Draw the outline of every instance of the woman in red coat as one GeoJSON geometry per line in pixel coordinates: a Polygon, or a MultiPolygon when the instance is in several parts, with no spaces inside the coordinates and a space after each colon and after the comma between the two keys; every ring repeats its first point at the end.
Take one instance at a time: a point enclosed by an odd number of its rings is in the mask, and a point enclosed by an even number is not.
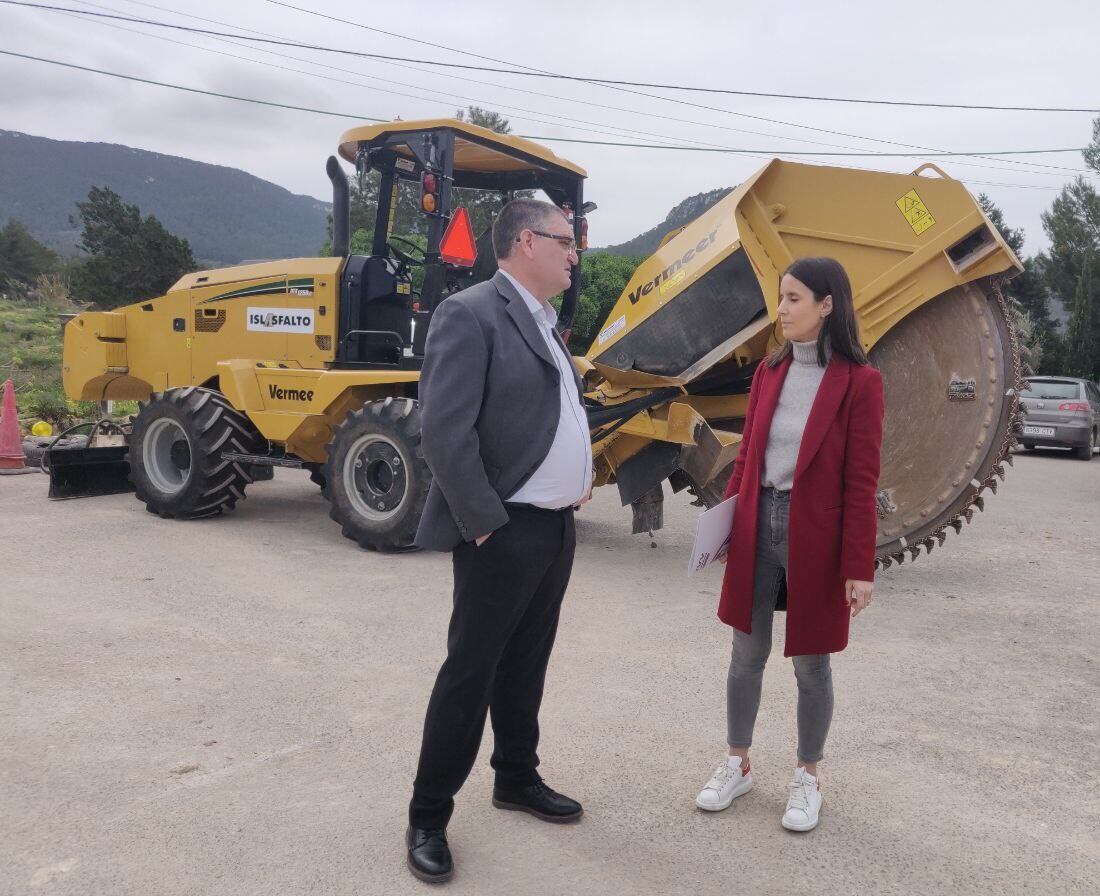
{"type": "Polygon", "coordinates": [[[785,656],[793,658],[798,690],[798,735],[797,764],[782,825],[790,830],[809,831],[817,825],[822,800],[817,774],[832,714],[833,696],[829,654],[846,648],[850,621],[871,602],[877,521],[876,498],[883,416],[882,376],[869,364],[860,342],[849,280],[842,266],[831,258],[804,258],[792,263],[781,279],[778,311],[785,343],[759,365],[754,375],[742,441],[725,497],[738,496],[718,613],[720,619],[734,628],[731,662],[727,680],[728,755],[695,800],[700,809],[719,811],[753,787],[748,753],[760,700],[763,671],[771,650],[773,617],[776,609],[786,609],[785,656]]]}

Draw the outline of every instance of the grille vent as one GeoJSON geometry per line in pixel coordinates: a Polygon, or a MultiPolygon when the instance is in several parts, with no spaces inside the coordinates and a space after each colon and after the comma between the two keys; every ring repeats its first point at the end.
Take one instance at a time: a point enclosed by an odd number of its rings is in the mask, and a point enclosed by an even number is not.
{"type": "Polygon", "coordinates": [[[195,312],[194,328],[196,333],[218,333],[226,321],[226,309],[197,309],[195,312]]]}

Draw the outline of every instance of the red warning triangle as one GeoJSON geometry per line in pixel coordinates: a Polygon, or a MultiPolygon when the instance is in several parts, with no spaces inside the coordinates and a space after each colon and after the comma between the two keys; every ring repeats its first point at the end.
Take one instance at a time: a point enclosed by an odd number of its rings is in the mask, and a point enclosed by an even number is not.
{"type": "Polygon", "coordinates": [[[471,221],[467,210],[463,207],[459,207],[455,211],[448,225],[440,244],[440,254],[443,261],[461,267],[472,267],[477,257],[477,251],[471,221]]]}

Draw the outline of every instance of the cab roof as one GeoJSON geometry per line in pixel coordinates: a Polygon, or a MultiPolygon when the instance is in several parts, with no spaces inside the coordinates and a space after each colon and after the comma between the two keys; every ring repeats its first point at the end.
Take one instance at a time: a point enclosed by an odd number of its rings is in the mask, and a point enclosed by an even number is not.
{"type": "MultiPolygon", "coordinates": [[[[568,173],[575,177],[584,178],[588,175],[585,170],[537,143],[521,137],[500,134],[485,128],[453,118],[442,118],[414,121],[396,121],[356,127],[345,132],[340,139],[339,155],[353,165],[361,143],[375,143],[400,133],[442,129],[449,129],[455,133],[453,168],[457,172],[509,173],[550,169],[568,173]]],[[[407,150],[394,147],[399,154],[412,156],[407,150]]]]}

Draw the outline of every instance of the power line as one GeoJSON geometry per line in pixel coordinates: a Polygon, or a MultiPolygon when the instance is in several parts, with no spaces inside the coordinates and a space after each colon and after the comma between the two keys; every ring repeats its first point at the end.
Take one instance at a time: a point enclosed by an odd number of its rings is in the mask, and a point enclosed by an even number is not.
{"type": "MultiPolygon", "coordinates": [[[[329,77],[313,72],[304,72],[300,70],[252,59],[202,46],[144,32],[108,22],[96,22],[104,27],[107,27],[174,44],[181,46],[213,53],[238,60],[273,68],[284,71],[301,74],[305,74],[312,77],[317,77],[332,81],[336,83],[347,84],[354,86],[368,86],[359,82],[347,81],[343,79],[329,77]]],[[[356,75],[363,76],[362,73],[334,66],[327,65],[280,53],[270,50],[259,48],[250,48],[266,54],[276,56],[280,58],[287,58],[303,62],[307,64],[330,70],[356,75]]],[[[1046,185],[1038,185],[1014,183],[979,181],[981,180],[968,180],[962,181],[971,185],[1006,187],[1025,189],[1029,189],[1050,190],[1059,188],[1046,185]]],[[[221,21],[210,19],[179,12],[168,8],[145,2],[142,0],[125,0],[136,5],[137,5],[156,9],[189,18],[225,25],[230,24],[221,21]]],[[[983,165],[957,160],[955,164],[994,170],[1013,170],[1002,167],[983,165]]],[[[84,5],[117,12],[110,7],[106,7],[100,4],[91,2],[88,0],[76,0],[84,5]]],[[[211,39],[236,47],[247,47],[247,45],[239,44],[232,40],[217,38],[211,39]]],[[[470,81],[472,83],[476,83],[487,84],[487,86],[501,86],[459,77],[458,80],[470,81]]],[[[771,156],[760,154],[754,156],[750,152],[745,155],[770,160],[771,156]]],[[[388,83],[398,84],[402,86],[414,86],[412,85],[402,85],[402,82],[389,81],[388,79],[376,79],[388,83]]],[[[278,36],[265,32],[254,31],[256,29],[246,29],[254,33],[265,34],[268,36],[278,36]]],[[[790,153],[788,157],[794,159],[801,159],[802,157],[796,153],[790,153]]],[[[383,90],[383,92],[391,93],[401,96],[412,96],[394,91],[387,91],[383,90]]],[[[817,142],[821,145],[831,146],[835,144],[821,143],[818,141],[799,141],[802,142],[817,142]]],[[[524,93],[533,93],[534,95],[549,96],[545,94],[539,94],[535,92],[523,90],[524,93]]],[[[640,131],[633,131],[633,133],[644,134],[648,134],[648,132],[640,131]]],[[[615,126],[620,128],[621,130],[632,131],[632,129],[615,126]]],[[[421,72],[421,69],[412,68],[409,70],[421,72]]],[[[559,118],[563,118],[564,116],[551,115],[551,117],[559,118]]],[[[675,144],[667,143],[668,147],[669,146],[674,148],[675,144]]],[[[829,165],[829,163],[823,162],[819,162],[819,164],[829,165]]],[[[550,98],[561,99],[566,99],[561,97],[552,97],[550,98]]],[[[483,103],[483,100],[475,100],[476,102],[483,103]]],[[[403,68],[410,68],[407,66],[397,66],[403,68]]],[[[458,96],[453,94],[445,94],[443,95],[458,96]]],[[[581,128],[581,130],[592,130],[592,129],[581,128]]],[[[596,133],[607,133],[593,130],[596,133]]],[[[528,120],[539,121],[536,119],[524,119],[528,120]]],[[[420,97],[414,97],[412,98],[423,99],[420,97]]],[[[548,113],[537,113],[540,114],[550,114],[548,113]]],[[[730,128],[729,130],[739,130],[730,128]]],[[[618,108],[616,107],[606,107],[609,108],[618,108]]],[[[798,139],[796,138],[786,138],[789,139],[798,139]]],[[[499,104],[493,103],[499,107],[499,104]]],[[[650,136],[660,136],[654,135],[650,134],[650,136]]]]}
{"type": "MultiPolygon", "coordinates": [[[[385,122],[390,120],[354,113],[345,113],[280,103],[248,97],[244,97],[168,83],[47,58],[0,49],[0,54],[146,84],[226,99],[286,109],[373,122],[385,122]]],[[[590,140],[568,137],[554,137],[538,135],[512,135],[517,137],[545,142],[558,142],[640,149],[650,149],[745,155],[780,156],[783,151],[680,145],[652,144],[590,140]]],[[[816,157],[915,158],[912,154],[904,153],[854,152],[799,152],[800,155],[816,157]]],[[[1082,152],[1080,148],[1068,149],[1002,150],[982,153],[988,155],[1048,154],[1070,152],[1082,152]]],[[[947,152],[932,154],[938,157],[950,157],[976,155],[977,153],[947,152]]]]}
{"type": "MultiPolygon", "coordinates": [[[[113,15],[50,5],[25,2],[21,0],[0,0],[3,4],[81,15],[118,20],[178,30],[215,37],[235,38],[239,40],[277,45],[359,57],[386,62],[399,61],[451,67],[468,68],[507,72],[506,70],[499,70],[476,66],[467,66],[394,56],[308,44],[271,37],[255,37],[251,35],[221,32],[152,20],[120,15],[113,15]]],[[[615,89],[645,97],[689,106],[719,113],[793,127],[852,139],[869,140],[886,144],[919,149],[923,154],[944,152],[931,147],[926,147],[858,135],[773,119],[684,101],[674,101],[666,97],[613,87],[615,89]]],[[[1031,168],[1037,167],[1081,173],[1080,169],[1070,169],[1065,167],[1012,159],[1003,159],[1007,164],[1031,168]]],[[[321,13],[311,13],[327,19],[372,30],[381,30],[321,13]]],[[[603,85],[598,81],[590,81],[574,76],[558,75],[554,73],[543,73],[549,76],[563,79],[603,85]]],[[[971,153],[954,154],[954,155],[985,157],[971,153]]],[[[798,140],[799,138],[764,135],[784,139],[798,140]]],[[[454,52],[463,53],[467,52],[453,48],[445,47],[454,52]]],[[[391,32],[380,32],[392,36],[405,37],[391,32]]],[[[301,9],[285,4],[279,4],[295,9],[301,9]]],[[[531,71],[541,72],[543,70],[531,69],[531,71]]],[[[821,141],[803,141],[812,143],[821,141]]],[[[513,73],[524,73],[507,70],[513,73]]],[[[1001,166],[991,166],[995,169],[1001,166]]],[[[961,164],[975,164],[965,162],[961,164]]],[[[824,144],[832,146],[837,144],[824,144]]],[[[308,10],[300,10],[308,13],[308,10]]],[[[432,46],[444,46],[432,44],[432,46]]],[[[405,39],[416,40],[412,38],[405,39]]]]}
{"type": "MultiPolygon", "coordinates": [[[[799,123],[780,120],[682,100],[677,100],[658,94],[647,93],[619,86],[603,81],[593,81],[588,83],[625,93],[678,105],[685,105],[707,111],[836,136],[920,150],[924,152],[939,152],[938,148],[825,129],[799,123]]],[[[264,0],[268,3],[357,28],[456,53],[462,55],[524,69],[528,72],[563,78],[573,77],[543,69],[535,68],[511,61],[483,55],[445,45],[430,42],[371,26],[357,21],[349,20],[294,5],[283,0],[264,0]]],[[[1027,169],[1041,168],[1076,173],[1088,173],[1084,170],[1006,158],[1006,164],[1027,169]]],[[[984,166],[971,162],[959,162],[969,167],[987,167],[991,170],[1013,170],[1002,166],[984,166]]],[[[837,147],[841,145],[816,141],[798,141],[837,147]]],[[[728,129],[720,125],[705,124],[704,126],[728,129]]],[[[663,119],[676,121],[680,119],[657,115],[663,119]]],[[[142,5],[148,5],[138,0],[127,0],[142,5]]],[[[792,136],[784,139],[799,140],[792,136]]],[[[758,133],[762,132],[746,131],[746,133],[758,133]]]]}
{"type": "MultiPolygon", "coordinates": [[[[387,120],[362,115],[357,113],[343,113],[278,103],[252,98],[242,97],[162,82],[68,63],[1,50],[0,54],[44,62],[68,68],[95,73],[130,81],[225,99],[329,116],[346,118],[362,121],[382,122],[387,120]]],[[[1001,186],[1030,189],[1056,190],[1061,188],[1039,185],[1011,184],[977,181],[965,181],[973,185],[1001,186]]],[[[561,142],[578,142],[563,138],[551,138],[534,136],[527,139],[561,142]]],[[[608,144],[632,147],[636,144],[608,144]]],[[[673,147],[651,147],[668,149],[673,147]]]]}
{"type": "MultiPolygon", "coordinates": [[[[110,22],[96,21],[98,25],[185,47],[219,55],[229,58],[278,70],[326,80],[351,86],[364,87],[402,97],[428,101],[435,101],[430,98],[381,88],[359,81],[351,81],[255,59],[246,58],[238,54],[231,53],[130,28],[110,22]]],[[[629,139],[633,133],[660,138],[661,135],[614,126],[615,130],[611,131],[577,126],[577,130],[629,139]]],[[[564,119],[573,125],[597,124],[577,119],[567,119],[563,116],[522,109],[520,111],[544,115],[551,118],[564,119]]],[[[281,58],[293,59],[313,65],[311,61],[259,48],[249,48],[281,58]]],[[[551,122],[536,118],[526,118],[522,116],[512,116],[518,119],[555,127],[562,126],[560,122],[551,122]]],[[[474,102],[484,102],[473,98],[444,93],[443,95],[474,102]]],[[[375,79],[388,83],[420,89],[425,89],[385,79],[375,79]]],[[[211,38],[233,46],[243,46],[234,41],[217,38],[211,38]]],[[[101,9],[109,9],[98,4],[89,2],[85,4],[101,9]]],[[[343,69],[333,69],[353,74],[358,73],[343,69]]],[[[86,0],[77,0],[77,2],[86,2],[86,0]]],[[[440,92],[428,90],[433,93],[440,92]]]]}
{"type": "MultiPolygon", "coordinates": [[[[787,98],[826,102],[840,102],[953,109],[1073,113],[1100,113],[1100,108],[1036,107],[1021,107],[969,104],[926,103],[895,100],[880,100],[793,95],[699,87],[576,76],[521,68],[499,68],[381,54],[242,35],[235,35],[155,21],[15,0],[0,0],[2,4],[44,10],[119,19],[130,22],[261,42],[374,59],[410,62],[433,66],[572,81],[580,83],[616,86],[629,86],[749,96],[764,98],[787,98]]],[[[342,22],[347,21],[319,13],[311,13],[342,22]]],[[[403,38],[391,32],[381,32],[403,38]]]]}
{"type": "MultiPolygon", "coordinates": [[[[805,140],[799,138],[782,135],[772,134],[766,132],[752,131],[704,122],[699,122],[662,115],[658,113],[642,112],[637,110],[597,103],[588,100],[584,100],[550,94],[513,87],[508,85],[504,85],[452,75],[452,78],[470,83],[512,91],[576,104],[591,106],[597,108],[628,113],[634,115],[643,115],[683,124],[687,124],[719,129],[739,133],[769,137],[777,139],[783,139],[815,145],[827,146],[841,148],[856,148],[854,147],[848,147],[841,144],[834,144],[821,141],[805,140]]],[[[424,90],[446,96],[450,96],[488,106],[489,105],[502,109],[518,109],[521,111],[535,111],[524,109],[521,107],[513,107],[507,106],[496,101],[489,102],[485,100],[467,97],[416,85],[411,85],[382,78],[374,78],[384,83],[389,83],[424,90]]],[[[362,77],[374,77],[360,72],[316,62],[311,60],[307,60],[300,57],[292,56],[269,50],[260,50],[258,51],[284,58],[293,59],[304,63],[333,71],[356,75],[362,77]]],[[[228,27],[238,27],[228,23],[180,12],[169,8],[159,6],[139,0],[126,0],[126,2],[145,7],[156,9],[185,17],[191,19],[224,25],[228,27]]],[[[619,125],[607,125],[619,131],[660,138],[664,135],[646,131],[642,131],[619,125]]],[[[403,65],[391,62],[387,60],[374,60],[388,65],[419,73],[433,75],[437,73],[428,71],[408,65],[403,65]]],[[[570,121],[574,121],[582,123],[590,123],[583,120],[544,112],[535,112],[534,114],[548,115],[549,117],[560,118],[565,118],[570,121]]],[[[280,37],[269,32],[258,31],[254,29],[243,29],[254,34],[258,34],[270,37],[280,37]]],[[[988,168],[990,170],[1013,170],[999,166],[989,166],[975,165],[974,167],[988,168]]],[[[231,40],[226,40],[218,38],[211,38],[213,39],[236,46],[247,46],[231,40]]],[[[98,4],[92,3],[87,3],[86,0],[77,0],[77,2],[85,2],[86,5],[94,6],[100,9],[109,9],[98,4]]],[[[145,32],[135,31],[131,33],[136,33],[151,37],[156,37],[145,32]]],[[[184,46],[189,46],[204,49],[196,45],[177,42],[184,46]]],[[[371,30],[377,30],[381,33],[389,35],[393,33],[377,29],[368,29],[371,30]]],[[[318,13],[316,14],[320,16],[332,19],[333,17],[318,13]]],[[[959,162],[962,164],[973,165],[973,163],[959,162]]],[[[422,42],[434,46],[438,46],[429,42],[422,42]]],[[[294,69],[284,69],[288,71],[299,71],[294,69]]],[[[711,146],[718,146],[721,144],[716,144],[710,143],[711,146]]],[[[910,148],[925,149],[922,147],[916,147],[914,146],[910,148]]],[[[342,22],[346,20],[335,19],[336,21],[342,22]]],[[[258,62],[255,60],[246,60],[243,61],[258,62]]],[[[341,81],[334,79],[341,83],[351,83],[341,81]]],[[[862,139],[869,139],[874,140],[874,138],[859,138],[862,139]]],[[[696,142],[704,143],[707,141],[697,141],[696,142]]],[[[905,146],[908,144],[898,144],[897,145],[905,146]]],[[[239,35],[244,39],[245,35],[239,35]]],[[[411,40],[416,40],[412,38],[405,38],[411,40]]],[[[290,8],[297,9],[297,7],[291,7],[290,8]]],[[[302,73],[305,74],[314,74],[312,73],[302,73]]],[[[166,38],[159,38],[163,40],[166,38]]]]}
{"type": "Polygon", "coordinates": [[[343,113],[281,103],[259,99],[232,95],[133,76],[26,54],[0,49],[0,55],[4,55],[36,61],[140,83],[173,89],[191,93],[291,110],[379,123],[390,120],[353,113],[343,113]]]}
{"type": "MultiPolygon", "coordinates": [[[[927,108],[1030,112],[1081,113],[1099,113],[1100,108],[1083,108],[1010,106],[893,100],[790,94],[622,80],[564,75],[526,66],[518,66],[522,71],[473,67],[482,70],[529,76],[570,80],[616,86],[625,86],[774,99],[786,99],[819,102],[897,106],[927,108]]],[[[470,52],[347,20],[290,4],[281,0],[265,0],[271,4],[346,24],[357,25],[367,30],[419,44],[515,67],[516,63],[470,52]]],[[[429,64],[450,65],[442,62],[429,64]]]]}
{"type": "MultiPolygon", "coordinates": [[[[353,86],[371,86],[360,82],[355,82],[333,77],[254,59],[250,59],[237,55],[190,43],[152,34],[109,22],[95,22],[103,26],[174,44],[220,55],[278,70],[315,77],[353,86]]],[[[282,58],[287,58],[328,69],[364,77],[370,77],[348,69],[325,65],[298,57],[260,48],[253,48],[260,52],[282,58]]],[[[600,130],[593,128],[578,127],[579,130],[594,133],[631,139],[631,133],[660,138],[662,135],[614,125],[617,131],[624,131],[628,133],[618,133],[600,130]]],[[[221,24],[225,23],[180,13],[176,11],[137,0],[128,0],[128,2],[134,2],[138,5],[158,9],[162,11],[183,15],[188,18],[194,18],[221,24]]],[[[371,87],[373,89],[399,96],[423,100],[425,97],[388,90],[383,88],[371,87]]],[[[997,166],[989,166],[966,162],[960,160],[957,164],[994,170],[1013,170],[997,166]]],[[[485,104],[485,100],[442,92],[443,96],[449,96],[468,101],[485,104]]],[[[434,91],[429,88],[420,88],[400,82],[384,79],[375,79],[388,83],[425,90],[434,93],[442,93],[439,91],[434,91]]],[[[76,0],[84,5],[116,12],[118,11],[87,0],[76,0]]],[[[561,126],[555,122],[548,122],[522,116],[511,116],[520,119],[553,126],[561,126]]],[[[248,46],[240,44],[235,41],[221,38],[211,38],[216,41],[237,47],[248,46]]],[[[520,112],[531,112],[538,114],[560,119],[566,117],[522,108],[520,112]]],[[[574,124],[596,124],[582,119],[565,119],[574,124]]],[[[995,182],[974,181],[983,185],[996,186],[1002,186],[1006,184],[995,182]]],[[[1037,185],[1017,185],[1023,188],[1044,189],[1048,187],[1037,185]]],[[[666,140],[660,140],[662,145],[673,147],[683,144],[676,144],[666,140]]],[[[797,141],[799,142],[816,143],[827,146],[839,146],[836,144],[822,143],[818,141],[797,141]]],[[[717,144],[695,141],[716,148],[727,148],[717,144]]],[[[759,158],[771,158],[767,153],[756,153],[759,158]]],[[[508,107],[494,102],[494,106],[505,109],[517,107],[508,107]]],[[[792,158],[799,158],[800,154],[793,152],[788,154],[792,158]]],[[[247,29],[263,35],[266,32],[256,32],[252,29],[247,29]]],[[[838,148],[853,148],[840,145],[838,148]]],[[[746,151],[744,155],[754,155],[746,151]]],[[[789,137],[785,139],[798,139],[789,137]]]]}

